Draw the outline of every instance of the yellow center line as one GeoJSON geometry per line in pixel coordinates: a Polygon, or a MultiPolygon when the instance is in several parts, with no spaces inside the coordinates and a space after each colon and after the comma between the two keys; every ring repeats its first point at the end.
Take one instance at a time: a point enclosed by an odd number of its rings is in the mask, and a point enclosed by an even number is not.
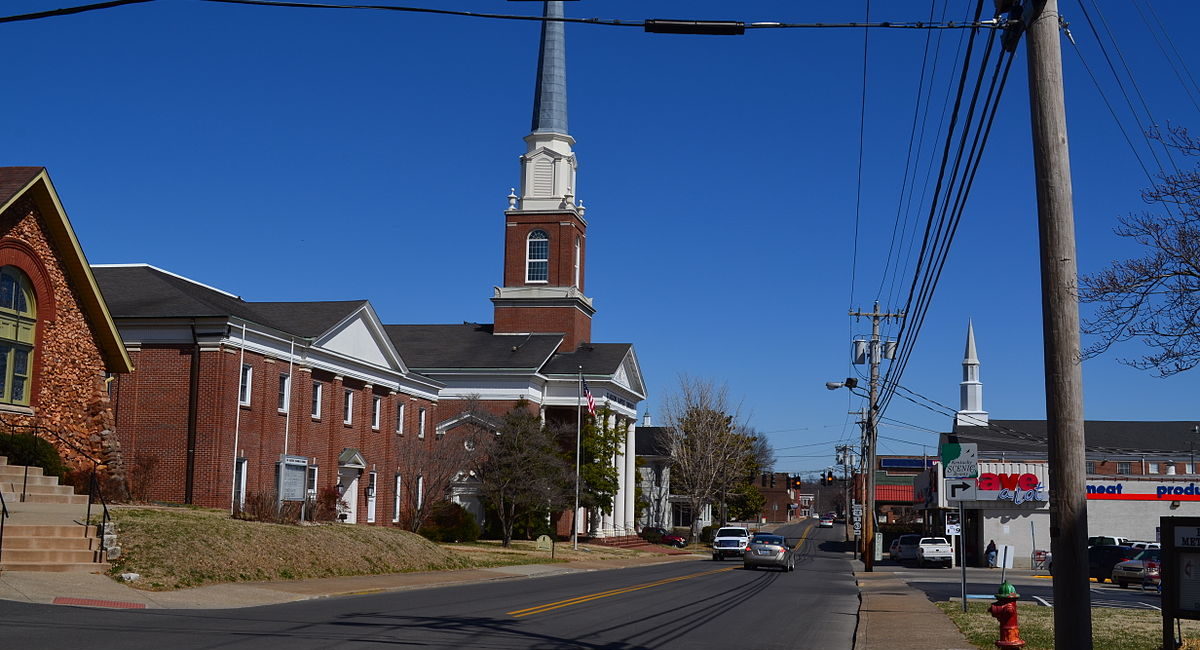
{"type": "Polygon", "coordinates": [[[534,614],[542,613],[556,609],[590,601],[681,581],[733,570],[736,567],[729,567],[655,581],[649,583],[616,589],[545,604],[521,610],[511,611],[506,614],[516,617],[522,617],[534,614]]]}

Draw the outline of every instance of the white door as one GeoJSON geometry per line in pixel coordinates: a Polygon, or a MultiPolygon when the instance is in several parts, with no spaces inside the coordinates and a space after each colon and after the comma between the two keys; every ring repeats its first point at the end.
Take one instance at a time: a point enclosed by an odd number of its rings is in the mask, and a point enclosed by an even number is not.
{"type": "Polygon", "coordinates": [[[377,478],[376,472],[371,472],[368,474],[367,497],[367,514],[366,512],[367,523],[374,523],[376,516],[376,500],[377,478]]]}
{"type": "Polygon", "coordinates": [[[360,470],[356,468],[340,468],[338,485],[344,507],[339,503],[339,521],[352,524],[356,523],[358,492],[360,470]]]}

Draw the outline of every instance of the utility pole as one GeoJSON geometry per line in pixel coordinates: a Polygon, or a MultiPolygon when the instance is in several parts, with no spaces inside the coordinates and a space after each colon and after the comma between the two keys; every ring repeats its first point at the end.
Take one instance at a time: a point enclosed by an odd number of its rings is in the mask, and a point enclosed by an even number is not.
{"type": "Polygon", "coordinates": [[[1078,283],[1071,182],[1064,101],[1060,36],[1061,24],[1057,0],[1033,0],[1027,8],[1027,49],[1034,159],[1040,242],[1048,444],[1051,519],[1050,532],[1055,571],[1053,577],[1055,647],[1092,649],[1091,610],[1086,549],[1087,525],[1085,481],[1085,453],[1077,287],[1078,283]]]}
{"type": "Polygon", "coordinates": [[[879,389],[879,365],[885,353],[880,338],[880,326],[883,321],[893,318],[899,319],[904,317],[904,313],[880,313],[878,300],[871,312],[849,311],[850,316],[872,318],[872,334],[868,346],[866,355],[870,366],[869,385],[869,406],[866,420],[863,459],[866,476],[865,515],[863,530],[862,559],[865,571],[869,572],[873,571],[875,540],[875,476],[879,389]]]}
{"type": "Polygon", "coordinates": [[[853,451],[851,445],[839,445],[835,448],[837,453],[837,462],[842,465],[843,477],[844,503],[844,511],[846,522],[845,527],[844,525],[846,541],[853,540],[853,534],[851,526],[852,516],[851,491],[850,488],[850,466],[852,465],[853,451]]]}

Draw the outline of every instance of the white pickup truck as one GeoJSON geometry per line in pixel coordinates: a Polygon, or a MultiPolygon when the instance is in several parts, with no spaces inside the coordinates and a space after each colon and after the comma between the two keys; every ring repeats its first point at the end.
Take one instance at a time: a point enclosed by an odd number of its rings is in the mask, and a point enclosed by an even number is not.
{"type": "Polygon", "coordinates": [[[953,552],[951,544],[943,537],[926,537],[919,540],[916,559],[921,566],[928,564],[942,564],[949,568],[953,566],[953,552]]]}

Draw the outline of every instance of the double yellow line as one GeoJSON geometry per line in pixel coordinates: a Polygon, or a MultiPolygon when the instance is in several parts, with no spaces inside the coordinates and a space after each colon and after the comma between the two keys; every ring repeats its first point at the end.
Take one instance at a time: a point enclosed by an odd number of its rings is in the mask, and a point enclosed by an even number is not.
{"type": "Polygon", "coordinates": [[[599,599],[664,585],[676,582],[733,570],[735,566],[665,579],[643,584],[611,590],[541,605],[521,610],[512,611],[507,614],[517,618],[546,612],[599,599]]]}

